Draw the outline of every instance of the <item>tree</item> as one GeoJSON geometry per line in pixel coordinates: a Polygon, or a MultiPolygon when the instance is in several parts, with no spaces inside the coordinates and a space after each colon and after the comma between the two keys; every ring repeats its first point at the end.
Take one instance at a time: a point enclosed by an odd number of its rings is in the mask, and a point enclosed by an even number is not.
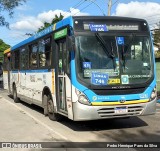
{"type": "MultiPolygon", "coordinates": [[[[63,19],[64,16],[60,13],[60,14],[59,18],[58,15],[55,15],[55,19],[54,17],[51,22],[52,23],[44,22],[43,26],[42,26],[39,28],[38,29],[36,33],[40,32],[46,28],[54,24],[63,19]]],[[[29,37],[34,35],[34,33],[26,33],[25,35],[29,36],[29,37]]]]}
{"type": "Polygon", "coordinates": [[[45,22],[44,21],[44,25],[39,28],[37,32],[39,32],[52,25],[63,19],[64,16],[60,13],[60,14],[59,18],[58,15],[55,15],[55,18],[53,18],[51,23],[45,22]]]}
{"type": "Polygon", "coordinates": [[[154,43],[159,46],[159,50],[160,48],[160,21],[158,24],[157,22],[157,26],[156,29],[153,30],[154,43]]]}
{"type": "Polygon", "coordinates": [[[1,13],[5,12],[9,12],[8,13],[11,18],[12,16],[13,18],[14,8],[22,4],[22,2],[26,2],[26,0],[0,0],[0,26],[4,26],[9,27],[9,24],[5,19],[4,15],[1,13]]]}
{"type": "Polygon", "coordinates": [[[158,51],[156,51],[155,56],[156,58],[160,58],[160,21],[158,24],[157,22],[157,27],[153,30],[154,44],[154,45],[158,47],[158,51]]]}
{"type": "Polygon", "coordinates": [[[8,49],[9,47],[10,49],[10,45],[9,45],[4,42],[2,42],[4,41],[0,39],[0,62],[4,61],[3,60],[3,54],[4,50],[8,49]]]}

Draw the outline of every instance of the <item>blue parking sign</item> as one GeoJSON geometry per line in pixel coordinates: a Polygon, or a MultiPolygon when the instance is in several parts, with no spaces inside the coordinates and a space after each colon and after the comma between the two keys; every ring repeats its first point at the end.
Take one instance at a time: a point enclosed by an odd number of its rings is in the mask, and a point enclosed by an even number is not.
{"type": "Polygon", "coordinates": [[[124,37],[117,37],[116,40],[117,40],[117,44],[120,45],[124,45],[124,37]]]}

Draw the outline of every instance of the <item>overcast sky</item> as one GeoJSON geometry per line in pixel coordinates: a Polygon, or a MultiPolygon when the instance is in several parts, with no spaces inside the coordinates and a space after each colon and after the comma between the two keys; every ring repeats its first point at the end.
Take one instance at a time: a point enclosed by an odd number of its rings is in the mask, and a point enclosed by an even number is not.
{"type": "MultiPolygon", "coordinates": [[[[63,0],[59,0],[54,2],[53,0],[27,0],[27,1],[24,5],[20,6],[17,8],[15,10],[14,18],[9,18],[7,14],[5,16],[7,20],[10,24],[10,30],[9,30],[5,27],[0,27],[0,39],[3,39],[6,43],[11,45],[12,46],[27,38],[29,38],[24,34],[27,33],[34,33],[38,28],[42,26],[45,21],[50,22],[54,18],[55,14],[59,14],[61,13],[66,17],[72,15],[101,15],[106,14],[107,16],[108,8],[108,0],[86,0],[88,1],[80,0],[65,0],[65,4],[63,0]],[[91,1],[95,1],[92,4],[91,1]]],[[[131,0],[133,1],[127,0],[112,0],[112,4],[113,4],[111,12],[112,16],[125,16],[139,18],[143,18],[147,20],[151,28],[157,27],[156,26],[156,25],[160,20],[160,0],[136,0],[138,1],[131,0]]]]}

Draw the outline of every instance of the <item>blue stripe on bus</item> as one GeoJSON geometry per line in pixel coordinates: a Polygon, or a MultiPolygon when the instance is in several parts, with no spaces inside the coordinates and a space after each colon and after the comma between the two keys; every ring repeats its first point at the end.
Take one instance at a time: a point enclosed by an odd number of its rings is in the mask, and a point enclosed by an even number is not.
{"type": "Polygon", "coordinates": [[[22,70],[16,71],[12,71],[12,73],[19,73],[17,72],[24,73],[38,73],[45,72],[49,72],[49,69],[40,69],[36,70],[22,70]]]}
{"type": "MultiPolygon", "coordinates": [[[[53,30],[54,25],[51,25],[51,26],[38,33],[31,37],[27,39],[12,47],[11,46],[11,51],[13,51],[18,48],[37,39],[46,35],[52,32],[53,32],[54,28],[53,30]]],[[[72,27],[73,27],[73,20],[71,16],[67,18],[66,18],[61,21],[60,20],[57,24],[56,22],[56,30],[62,27],[69,25],[72,27]]]]}
{"type": "Polygon", "coordinates": [[[14,73],[18,73],[20,71],[18,70],[15,70],[10,72],[14,73]]]}
{"type": "Polygon", "coordinates": [[[73,27],[73,20],[71,16],[67,18],[62,20],[57,23],[56,24],[56,30],[62,27],[69,25],[72,27],[73,27]]]}
{"type": "Polygon", "coordinates": [[[27,39],[12,47],[11,46],[11,51],[12,51],[28,43],[32,42],[32,41],[37,39],[48,34],[49,32],[50,34],[53,30],[53,27],[54,25],[51,26],[38,33],[31,37],[27,39]]]}
{"type": "Polygon", "coordinates": [[[74,51],[71,51],[71,70],[72,68],[71,77],[72,83],[74,87],[75,87],[82,92],[87,89],[89,89],[79,83],[76,78],[76,71],[75,62],[75,58],[74,51]]]}

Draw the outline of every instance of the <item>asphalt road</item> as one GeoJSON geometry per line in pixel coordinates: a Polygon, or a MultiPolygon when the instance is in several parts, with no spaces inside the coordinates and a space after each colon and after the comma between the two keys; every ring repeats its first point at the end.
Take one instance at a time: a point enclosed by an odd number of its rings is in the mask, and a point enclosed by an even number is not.
{"type": "Polygon", "coordinates": [[[23,102],[16,104],[14,103],[12,98],[9,97],[7,91],[0,89],[0,103],[1,101],[0,110],[1,112],[0,117],[1,121],[0,128],[0,142],[10,142],[8,141],[15,142],[13,141],[20,142],[57,142],[61,141],[68,142],[124,142],[122,143],[129,142],[160,142],[160,104],[157,103],[157,111],[155,115],[146,116],[138,117],[133,117],[126,119],[122,119],[102,120],[94,121],[76,122],[66,119],[61,122],[52,121],[47,117],[43,116],[43,110],[35,105],[29,105],[23,102]]]}

